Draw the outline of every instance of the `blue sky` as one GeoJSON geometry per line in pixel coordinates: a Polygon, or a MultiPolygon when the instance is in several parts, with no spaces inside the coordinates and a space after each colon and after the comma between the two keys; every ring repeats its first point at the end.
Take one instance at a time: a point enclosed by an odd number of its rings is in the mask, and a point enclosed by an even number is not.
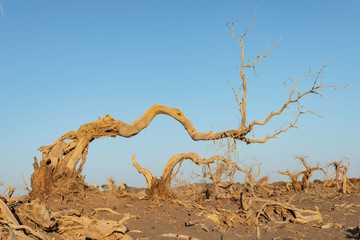
{"type": "MultiPolygon", "coordinates": [[[[298,123],[298,127],[266,143],[239,147],[239,156],[248,164],[262,162],[262,175],[270,175],[271,181],[288,180],[273,171],[288,169],[292,171],[302,170],[294,156],[304,154],[309,156],[309,162],[322,164],[348,157],[351,164],[349,175],[357,178],[360,174],[359,125],[360,115],[358,108],[360,87],[359,80],[360,1],[109,1],[32,1],[0,0],[5,15],[0,20],[0,123],[2,135],[0,139],[1,162],[0,181],[9,184],[22,184],[21,175],[29,182],[34,155],[41,160],[41,153],[35,150],[41,146],[52,144],[61,135],[107,114],[129,123],[139,117],[153,104],[163,104],[181,109],[199,131],[219,131],[238,127],[240,121],[231,87],[240,85],[238,47],[227,31],[226,22],[239,19],[237,30],[239,34],[246,26],[248,19],[256,16],[255,26],[249,31],[245,40],[246,58],[252,59],[266,50],[267,43],[273,44],[283,38],[273,53],[257,66],[258,80],[251,72],[247,73],[249,83],[248,108],[248,120],[262,120],[273,110],[277,110],[288,97],[282,81],[290,77],[295,79],[308,72],[309,64],[315,72],[327,61],[328,66],[322,77],[324,84],[347,85],[346,90],[325,91],[337,101],[312,97],[305,99],[304,107],[326,117],[326,121],[311,115],[304,116],[298,123]]],[[[88,159],[84,169],[87,182],[101,184],[110,176],[133,186],[145,186],[145,181],[132,165],[131,156],[135,154],[139,163],[159,176],[168,159],[175,154],[186,152],[195,152],[205,157],[216,153],[207,151],[209,142],[193,142],[179,123],[167,116],[159,116],[142,132],[133,138],[98,139],[90,144],[88,159]]],[[[259,138],[289,122],[293,111],[282,118],[274,121],[270,126],[256,129],[256,134],[259,138]]],[[[186,174],[198,168],[191,163],[186,163],[182,169],[186,174]]]]}

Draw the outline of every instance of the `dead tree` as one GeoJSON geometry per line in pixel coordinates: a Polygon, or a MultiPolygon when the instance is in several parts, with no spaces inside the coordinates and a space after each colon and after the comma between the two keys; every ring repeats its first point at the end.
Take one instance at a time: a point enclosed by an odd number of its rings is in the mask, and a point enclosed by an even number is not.
{"type": "Polygon", "coordinates": [[[301,188],[302,186],[302,190],[306,189],[310,184],[311,177],[314,171],[317,170],[321,170],[318,163],[316,167],[310,167],[310,165],[304,160],[308,157],[306,156],[297,156],[299,157],[295,157],[303,164],[303,166],[307,169],[301,172],[302,175],[303,173],[302,183],[301,188]]]}
{"type": "Polygon", "coordinates": [[[212,132],[206,133],[198,132],[190,121],[180,110],[162,105],[157,104],[149,108],[140,118],[129,124],[124,123],[123,121],[115,120],[108,115],[96,121],[83,125],[76,131],[70,131],[58,139],[51,145],[37,149],[42,152],[42,159],[39,165],[36,157],[33,165],[35,170],[31,177],[31,197],[43,197],[50,194],[54,190],[59,188],[70,189],[74,188],[80,184],[83,180],[81,173],[86,160],[89,145],[93,140],[104,137],[113,137],[120,136],[129,138],[136,135],[143,129],[147,127],[156,115],[161,114],[165,114],[170,116],[180,122],[193,140],[213,140],[230,137],[236,139],[244,139],[249,130],[247,129],[241,129],[229,130],[217,133],[212,132]]]}
{"type": "Polygon", "coordinates": [[[216,160],[222,161],[225,165],[229,166],[233,163],[221,156],[217,155],[207,159],[203,159],[198,155],[194,153],[183,153],[174,156],[170,158],[165,167],[162,174],[161,178],[154,177],[150,170],[141,167],[136,160],[135,155],[132,158],[133,164],[139,173],[143,174],[146,180],[148,187],[148,195],[153,196],[158,196],[168,198],[171,194],[170,190],[171,182],[179,171],[180,168],[183,161],[187,159],[193,162],[198,165],[203,165],[203,164],[207,165],[212,163],[216,160]],[[179,166],[176,172],[174,174],[174,169],[178,164],[179,166]]]}
{"type": "MultiPolygon", "coordinates": [[[[278,171],[276,172],[280,174],[289,176],[291,179],[293,188],[295,191],[296,192],[301,192],[302,187],[301,186],[298,180],[299,176],[303,173],[301,172],[296,172],[292,173],[287,170],[286,172],[278,171]]],[[[288,186],[286,184],[287,190],[290,190],[288,186]]]]}
{"type": "Polygon", "coordinates": [[[233,144],[239,141],[249,144],[254,143],[263,143],[296,126],[301,116],[306,113],[312,113],[310,110],[303,111],[301,100],[308,95],[313,95],[325,96],[319,91],[325,88],[336,88],[336,86],[323,86],[319,78],[325,69],[325,65],[316,73],[312,75],[310,67],[309,73],[302,76],[295,80],[289,79],[284,82],[285,86],[289,88],[289,95],[282,105],[275,111],[271,111],[269,115],[262,121],[254,120],[248,124],[247,113],[246,99],[248,92],[247,86],[248,80],[245,74],[246,71],[252,71],[256,65],[267,57],[277,45],[276,44],[254,60],[248,60],[245,51],[244,39],[249,29],[253,27],[254,22],[250,20],[248,25],[243,33],[238,35],[235,32],[236,23],[227,25],[231,35],[238,45],[240,49],[239,60],[240,58],[240,75],[241,83],[239,89],[234,90],[235,98],[238,105],[241,118],[241,122],[239,127],[235,129],[231,129],[219,132],[198,132],[192,123],[179,109],[157,104],[152,106],[138,119],[129,124],[119,120],[114,119],[108,115],[96,121],[83,125],[76,131],[71,131],[58,138],[53,144],[39,148],[42,153],[42,158],[40,164],[35,157],[34,165],[34,172],[31,177],[31,184],[32,190],[30,195],[35,198],[41,198],[47,196],[53,192],[62,192],[58,189],[80,191],[76,188],[86,188],[86,184],[83,184],[83,177],[81,174],[82,169],[85,164],[89,146],[92,141],[99,138],[119,136],[129,138],[134,136],[149,125],[152,120],[159,114],[164,114],[169,116],[181,123],[192,139],[196,141],[203,140],[213,140],[228,139],[233,140],[233,144]],[[265,125],[276,116],[281,115],[285,110],[290,109],[293,105],[297,106],[296,114],[292,122],[283,128],[262,138],[258,139],[254,137],[255,127],[265,125]],[[305,89],[301,89],[302,82],[306,80],[311,80],[310,88],[305,89]],[[251,131],[253,136],[248,136],[251,131]]]}
{"type": "Polygon", "coordinates": [[[347,172],[349,168],[349,164],[345,165],[343,161],[347,159],[348,158],[343,158],[342,160],[333,162],[328,164],[326,168],[327,169],[332,165],[335,171],[329,176],[327,176],[327,171],[323,171],[326,178],[325,180],[327,180],[334,175],[335,175],[335,177],[329,180],[331,181],[325,185],[328,186],[336,186],[339,190],[340,192],[345,194],[349,193],[348,186],[348,185],[352,186],[352,185],[347,176],[347,172]]]}
{"type": "Polygon", "coordinates": [[[328,163],[326,166],[321,168],[320,170],[321,170],[324,176],[323,186],[325,187],[328,186],[328,179],[334,175],[335,173],[335,172],[330,175],[327,173],[329,173],[329,169],[330,165],[328,163]]]}
{"type": "MultiPolygon", "coordinates": [[[[291,179],[293,187],[296,192],[300,192],[302,190],[306,189],[310,184],[311,177],[314,171],[317,170],[324,170],[318,166],[320,165],[318,163],[316,167],[310,167],[310,166],[306,161],[307,156],[297,156],[296,158],[301,162],[306,169],[307,170],[291,173],[290,173],[288,169],[286,172],[279,171],[277,172],[283,175],[288,175],[291,179]],[[298,178],[302,175],[303,175],[302,179],[301,184],[299,183],[298,178]]],[[[288,186],[287,189],[289,190],[288,186]]]]}
{"type": "Polygon", "coordinates": [[[247,180],[245,184],[246,184],[248,192],[252,193],[254,196],[254,190],[257,183],[257,180],[255,180],[259,177],[260,173],[260,169],[261,163],[258,164],[258,170],[256,175],[254,172],[254,165],[245,169],[240,167],[238,168],[240,172],[244,173],[246,174],[246,178],[247,180]]]}
{"type": "Polygon", "coordinates": [[[337,162],[335,161],[329,164],[329,166],[333,166],[335,171],[334,173],[335,175],[335,179],[332,180],[336,183],[337,187],[339,187],[340,178],[341,170],[341,169],[343,165],[343,163],[342,165],[343,159],[337,162]]]}
{"type": "Polygon", "coordinates": [[[347,176],[347,172],[349,168],[349,166],[343,165],[340,171],[342,175],[341,180],[341,188],[340,192],[345,194],[348,193],[349,193],[348,188],[348,183],[350,184],[349,180],[347,176]]]}
{"type": "Polygon", "coordinates": [[[216,199],[219,196],[220,188],[227,190],[225,191],[230,191],[230,187],[233,185],[236,172],[240,169],[239,168],[236,163],[237,162],[229,161],[229,158],[224,158],[228,161],[217,161],[217,163],[215,167],[214,167],[209,163],[205,164],[205,168],[204,166],[203,171],[202,177],[205,179],[208,179],[212,181],[214,188],[214,192],[213,194],[216,199]],[[229,181],[224,181],[227,180],[229,181]]]}

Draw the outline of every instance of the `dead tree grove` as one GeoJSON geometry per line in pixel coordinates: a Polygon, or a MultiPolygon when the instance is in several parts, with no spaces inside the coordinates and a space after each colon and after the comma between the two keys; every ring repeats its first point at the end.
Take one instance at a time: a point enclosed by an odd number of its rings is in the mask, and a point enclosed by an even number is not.
{"type": "MultiPolygon", "coordinates": [[[[336,88],[336,86],[323,86],[320,77],[325,68],[325,64],[315,73],[311,73],[311,68],[308,73],[296,79],[288,79],[283,83],[289,89],[289,93],[283,104],[273,111],[263,120],[254,120],[249,122],[247,118],[247,98],[248,90],[247,86],[248,80],[245,73],[253,71],[256,65],[270,55],[278,43],[251,61],[246,54],[245,47],[245,37],[254,24],[254,20],[250,20],[243,33],[237,34],[235,30],[236,23],[227,24],[228,29],[231,36],[239,47],[240,72],[240,87],[234,90],[235,98],[241,118],[241,122],[238,128],[225,130],[220,132],[198,132],[192,123],[181,110],[172,107],[156,104],[150,107],[141,117],[130,123],[126,123],[120,120],[116,120],[108,115],[95,121],[82,125],[78,130],[65,133],[52,144],[37,149],[43,153],[40,162],[35,158],[34,163],[34,172],[31,177],[31,185],[32,189],[30,194],[32,198],[43,198],[55,192],[60,192],[87,186],[83,182],[82,170],[85,163],[90,143],[96,139],[106,137],[122,137],[129,138],[135,136],[150,124],[155,117],[160,114],[165,114],[178,121],[194,141],[201,141],[229,139],[228,143],[235,144],[240,141],[247,144],[264,143],[296,126],[301,116],[307,113],[313,113],[309,110],[302,111],[302,100],[309,95],[324,96],[321,90],[325,88],[336,88]],[[282,115],[284,111],[295,107],[295,118],[285,127],[259,139],[253,137],[256,127],[267,125],[274,117],[282,115]],[[303,82],[308,86],[310,81],[311,85],[308,89],[304,89],[303,82]]],[[[215,160],[223,161],[227,164],[233,164],[227,159],[218,155],[208,159],[203,159],[195,153],[185,153],[176,155],[170,159],[164,170],[160,180],[154,177],[149,170],[141,168],[134,156],[133,161],[134,165],[145,177],[150,191],[159,195],[168,194],[174,168],[177,164],[187,159],[197,164],[205,164],[215,160]]]]}

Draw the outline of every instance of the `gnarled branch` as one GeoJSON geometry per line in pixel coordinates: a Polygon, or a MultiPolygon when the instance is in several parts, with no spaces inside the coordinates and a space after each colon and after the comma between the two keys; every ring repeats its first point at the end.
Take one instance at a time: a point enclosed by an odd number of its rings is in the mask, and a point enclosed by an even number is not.
{"type": "Polygon", "coordinates": [[[214,163],[215,160],[223,161],[226,165],[233,165],[233,162],[219,155],[214,156],[209,158],[202,158],[195,153],[189,152],[191,153],[184,153],[175,155],[170,158],[163,170],[161,178],[159,179],[153,176],[153,174],[147,169],[141,167],[137,162],[134,155],[132,158],[133,164],[139,173],[143,174],[146,180],[148,187],[148,193],[151,195],[155,195],[163,197],[167,197],[170,193],[170,185],[172,180],[175,176],[177,172],[174,175],[174,169],[177,164],[181,164],[186,159],[190,160],[198,165],[214,163]]]}

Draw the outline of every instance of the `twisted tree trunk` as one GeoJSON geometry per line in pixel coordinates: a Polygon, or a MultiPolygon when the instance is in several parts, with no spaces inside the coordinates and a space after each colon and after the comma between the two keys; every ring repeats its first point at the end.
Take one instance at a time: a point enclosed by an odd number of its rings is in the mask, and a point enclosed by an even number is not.
{"type": "Polygon", "coordinates": [[[229,130],[217,133],[212,132],[206,133],[198,132],[190,121],[180,110],[162,105],[152,105],[140,118],[129,124],[127,124],[122,121],[114,119],[108,115],[96,121],[83,125],[76,131],[70,131],[58,139],[53,144],[37,149],[42,152],[42,159],[39,164],[36,158],[33,165],[35,170],[31,177],[31,184],[32,190],[30,195],[34,198],[43,198],[54,192],[62,193],[66,194],[66,191],[70,190],[79,191],[78,187],[86,187],[81,174],[83,166],[85,163],[89,145],[94,139],[105,137],[113,137],[120,136],[129,138],[136,135],[143,129],[147,127],[156,115],[161,114],[168,115],[180,122],[193,140],[215,140],[229,137],[235,139],[244,140],[246,135],[251,129],[247,127],[241,129],[229,130]]]}
{"type": "Polygon", "coordinates": [[[267,52],[257,57],[255,61],[249,61],[247,64],[244,45],[244,39],[249,29],[253,27],[254,22],[250,21],[248,26],[244,32],[238,38],[235,33],[235,23],[228,25],[231,35],[237,43],[241,51],[239,55],[241,62],[240,68],[241,86],[238,90],[233,89],[236,101],[239,107],[241,118],[241,123],[239,128],[216,133],[212,132],[206,133],[198,132],[190,121],[180,110],[162,105],[154,105],[147,110],[140,118],[129,124],[123,122],[112,118],[108,115],[101,119],[81,126],[77,131],[70,131],[58,139],[51,145],[39,148],[42,153],[42,159],[39,164],[35,158],[34,167],[35,170],[31,177],[32,197],[43,197],[55,191],[58,187],[67,188],[71,188],[80,185],[76,183],[83,183],[81,172],[82,168],[86,161],[87,152],[90,142],[97,138],[111,136],[132,137],[148,126],[154,117],[159,114],[165,114],[170,116],[180,122],[193,140],[214,140],[226,138],[230,138],[242,141],[248,144],[253,143],[264,143],[295,127],[302,114],[314,112],[309,111],[301,111],[302,99],[309,95],[313,94],[325,97],[320,91],[325,88],[339,88],[336,86],[323,86],[319,78],[325,68],[325,64],[316,74],[309,73],[300,77],[297,80],[289,79],[284,83],[290,90],[289,96],[287,101],[279,107],[277,111],[273,111],[262,121],[254,121],[248,124],[247,119],[246,96],[247,98],[247,80],[245,74],[246,70],[254,70],[256,64],[261,61],[270,54],[277,44],[267,50],[267,52]],[[294,120],[283,128],[263,137],[262,139],[246,138],[246,135],[256,127],[267,125],[274,117],[282,115],[284,111],[294,105],[298,107],[294,120]],[[309,78],[312,79],[312,84],[307,90],[301,91],[300,86],[302,81],[309,78]]]}

